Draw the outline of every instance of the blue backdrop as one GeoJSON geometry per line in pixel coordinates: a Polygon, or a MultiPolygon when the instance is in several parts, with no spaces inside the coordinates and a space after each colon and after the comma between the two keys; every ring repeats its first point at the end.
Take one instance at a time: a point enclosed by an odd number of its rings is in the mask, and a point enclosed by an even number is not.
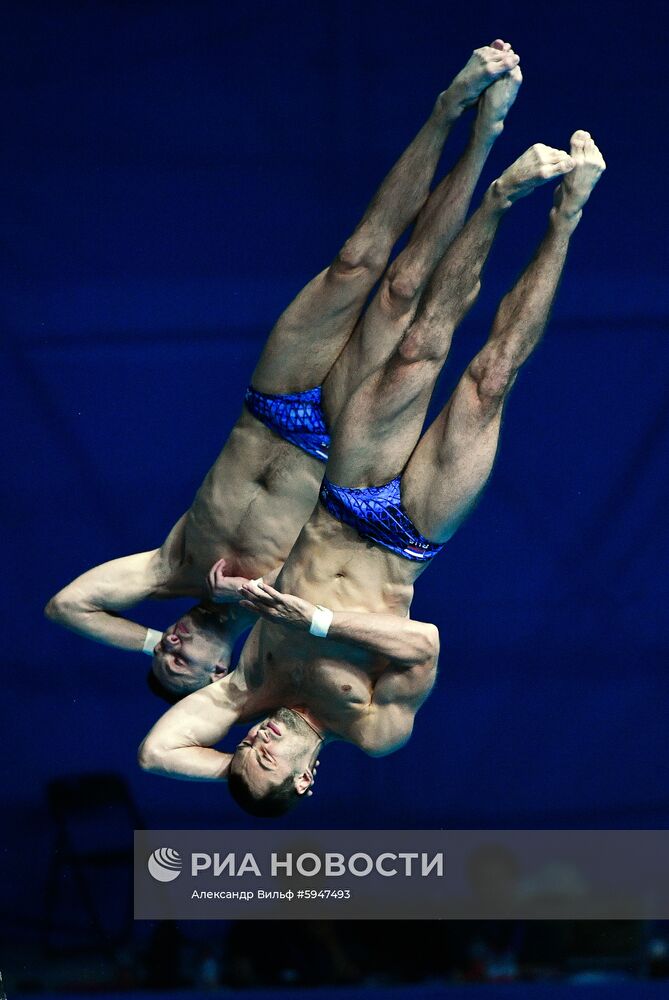
{"type": "MultiPolygon", "coordinates": [[[[319,3],[64,2],[13,4],[2,71],[5,94],[3,178],[6,276],[2,297],[5,334],[5,611],[3,617],[4,801],[14,820],[2,826],[9,866],[44,836],[43,784],[50,777],[80,770],[117,770],[126,776],[149,826],[245,825],[221,787],[171,782],[138,772],[134,753],[159,710],[143,684],[147,660],[88,643],[50,625],[40,617],[45,599],[77,573],[107,558],[155,546],[187,505],[238,413],[243,388],[273,320],[308,278],[327,262],[354,226],[376,185],[473,47],[502,34],[521,54],[525,83],[486,173],[488,181],[534,140],[564,146],[577,126],[592,130],[610,166],[578,229],[549,334],[513,391],[495,475],[478,509],[419,584],[414,613],[441,626],[442,672],[406,749],[379,762],[343,745],[327,751],[316,795],[288,821],[298,826],[657,826],[669,818],[666,724],[668,559],[669,425],[666,253],[665,47],[657,3],[635,8],[610,2],[584,16],[583,3],[446,5],[432,0],[319,3]]],[[[480,301],[458,335],[440,399],[484,338],[498,300],[528,258],[544,224],[551,193],[543,189],[513,210],[492,253],[480,301]]],[[[143,617],[155,628],[169,623],[170,609],[155,604],[143,617]]]]}

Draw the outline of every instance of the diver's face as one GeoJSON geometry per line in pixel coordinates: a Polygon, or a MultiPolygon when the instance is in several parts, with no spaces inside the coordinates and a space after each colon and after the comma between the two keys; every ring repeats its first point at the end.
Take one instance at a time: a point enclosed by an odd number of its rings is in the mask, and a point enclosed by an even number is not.
{"type": "Polygon", "coordinates": [[[309,736],[309,729],[295,713],[288,709],[280,709],[252,727],[236,748],[232,765],[238,772],[243,774],[253,794],[260,796],[268,791],[271,787],[281,785],[290,775],[306,774],[306,788],[313,781],[312,760],[314,753],[313,740],[309,736]]]}
{"type": "Polygon", "coordinates": [[[229,656],[221,657],[221,643],[220,634],[200,623],[192,612],[188,612],[167,629],[153,651],[152,671],[163,686],[174,693],[189,693],[225,676],[229,666],[229,656]]]}

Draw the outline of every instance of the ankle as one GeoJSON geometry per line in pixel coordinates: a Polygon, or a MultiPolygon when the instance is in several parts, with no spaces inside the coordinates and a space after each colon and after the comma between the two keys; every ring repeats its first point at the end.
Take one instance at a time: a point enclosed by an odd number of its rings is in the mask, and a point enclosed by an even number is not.
{"type": "Polygon", "coordinates": [[[506,189],[504,185],[503,176],[493,181],[486,192],[485,199],[493,209],[502,212],[511,207],[513,201],[506,189]]]}
{"type": "Polygon", "coordinates": [[[551,207],[549,218],[550,223],[554,228],[565,231],[570,233],[574,231],[581,219],[582,215],[582,209],[575,211],[570,211],[562,205],[551,207]]]}
{"type": "Polygon", "coordinates": [[[440,123],[447,126],[454,124],[462,115],[465,109],[461,100],[454,91],[455,87],[451,86],[440,93],[436,100],[433,113],[440,123]]]}
{"type": "Polygon", "coordinates": [[[497,121],[493,122],[485,121],[479,114],[475,120],[472,129],[472,133],[473,141],[478,145],[490,150],[494,144],[501,135],[504,129],[504,125],[503,121],[497,121]]]}

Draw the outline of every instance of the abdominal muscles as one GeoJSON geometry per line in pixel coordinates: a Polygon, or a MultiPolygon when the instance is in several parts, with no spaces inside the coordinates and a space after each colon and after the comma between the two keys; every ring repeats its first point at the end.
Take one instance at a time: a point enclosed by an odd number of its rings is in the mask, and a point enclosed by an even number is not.
{"type": "Polygon", "coordinates": [[[205,573],[219,557],[228,560],[227,572],[231,575],[256,576],[274,569],[283,562],[317,501],[324,465],[280,438],[246,414],[235,427],[224,449],[202,484],[186,519],[186,550],[205,573]]]}
{"type": "Polygon", "coordinates": [[[407,617],[413,595],[413,582],[421,567],[363,539],[354,529],[337,521],[319,505],[303,530],[288,559],[277,584],[278,588],[334,610],[342,610],[393,614],[403,617],[407,617]]]}

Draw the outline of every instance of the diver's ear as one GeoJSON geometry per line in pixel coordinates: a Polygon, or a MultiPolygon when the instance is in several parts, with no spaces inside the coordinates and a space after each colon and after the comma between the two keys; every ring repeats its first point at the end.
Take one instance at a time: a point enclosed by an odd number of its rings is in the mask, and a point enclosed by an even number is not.
{"type": "Polygon", "coordinates": [[[310,790],[314,780],[313,772],[307,768],[300,774],[295,777],[294,782],[296,791],[298,795],[311,794],[310,790]]]}
{"type": "Polygon", "coordinates": [[[228,664],[221,663],[217,663],[214,667],[212,675],[212,681],[216,681],[221,679],[228,674],[229,668],[228,664]]]}

